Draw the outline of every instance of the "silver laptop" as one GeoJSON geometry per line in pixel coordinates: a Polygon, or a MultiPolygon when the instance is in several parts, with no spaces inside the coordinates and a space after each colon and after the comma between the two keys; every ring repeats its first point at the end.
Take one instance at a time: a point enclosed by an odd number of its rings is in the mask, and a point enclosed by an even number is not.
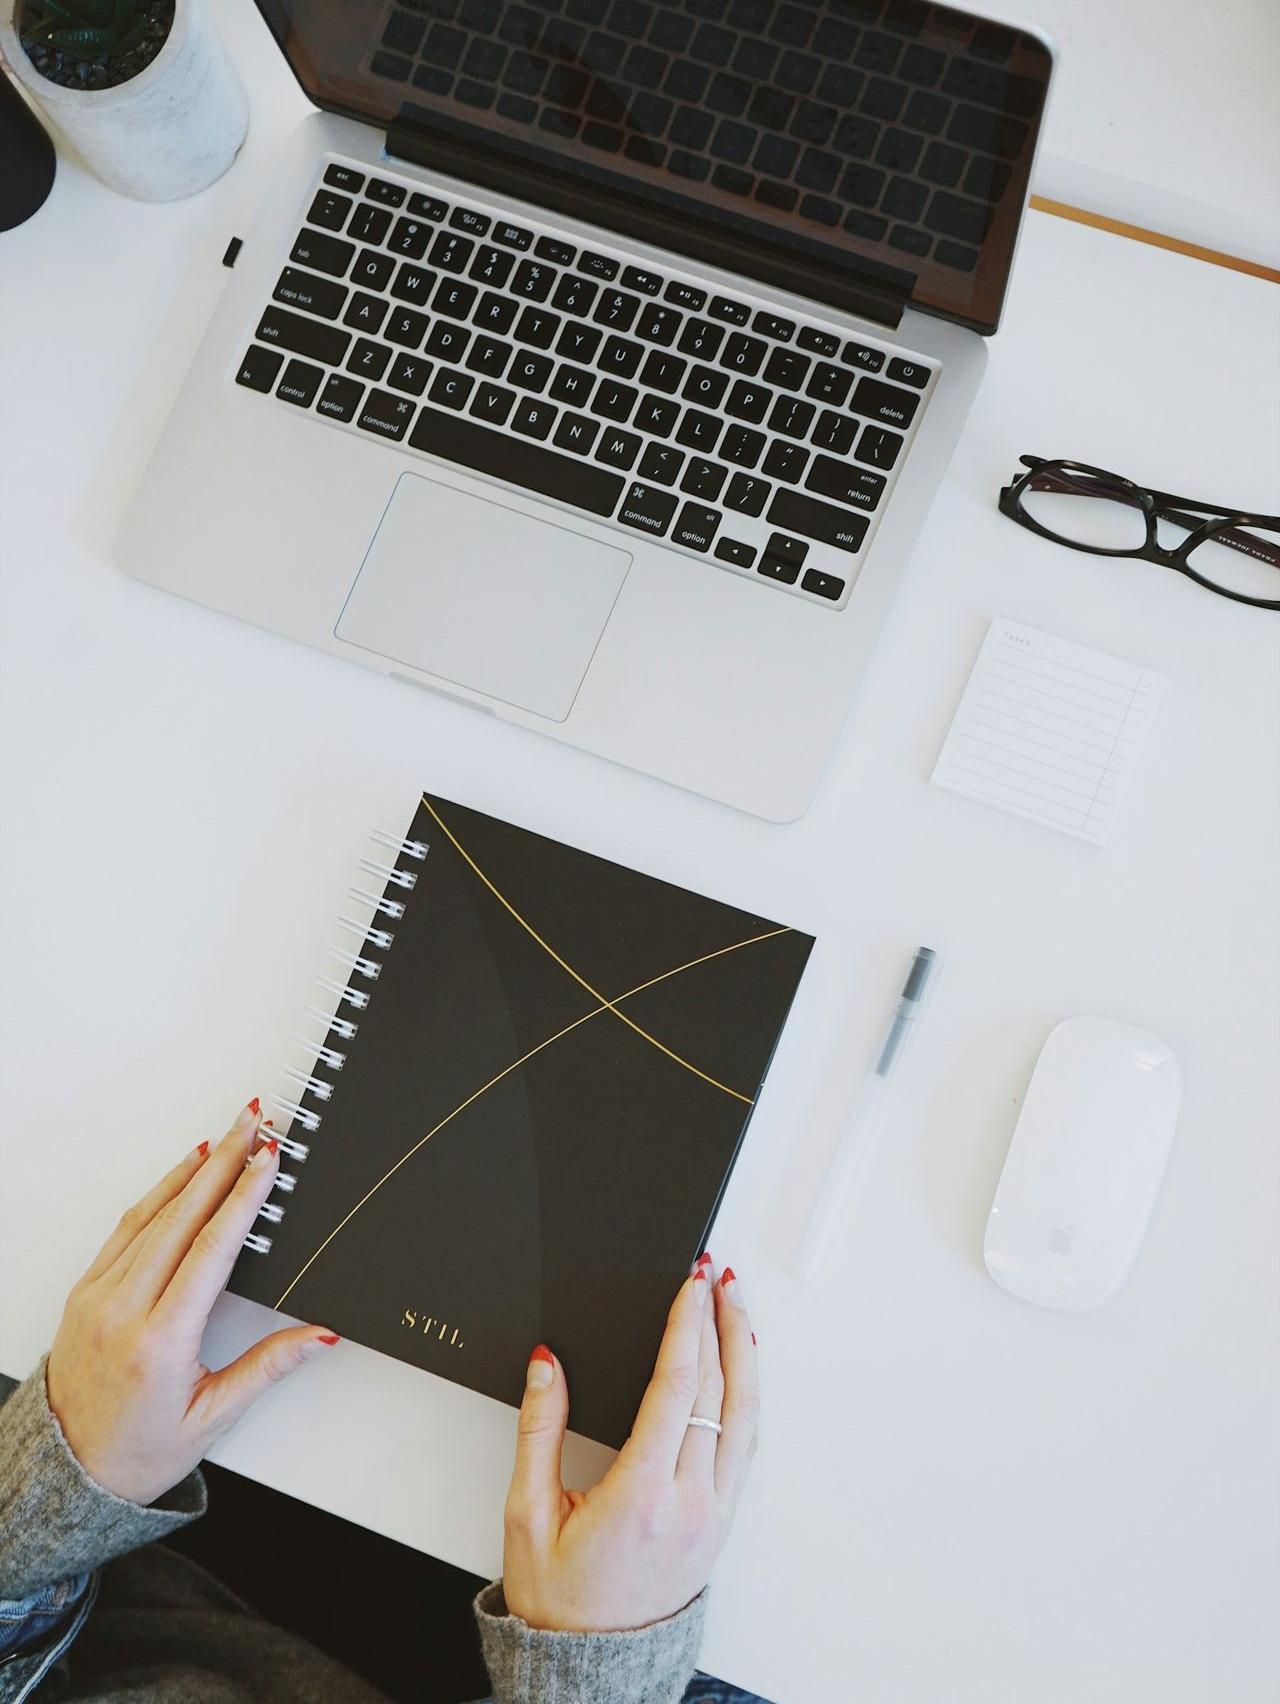
{"type": "Polygon", "coordinates": [[[1050,73],[1050,50],[1037,35],[914,0],[258,0],[267,22],[317,111],[294,132],[123,526],[119,560],[136,577],[759,816],[788,822],[810,804],[978,385],[1005,295],[1050,73]]]}

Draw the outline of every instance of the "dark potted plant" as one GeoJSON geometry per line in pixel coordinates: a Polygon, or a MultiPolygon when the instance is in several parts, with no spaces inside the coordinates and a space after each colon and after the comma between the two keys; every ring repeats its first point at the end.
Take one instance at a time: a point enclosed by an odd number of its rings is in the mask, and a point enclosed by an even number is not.
{"type": "Polygon", "coordinates": [[[217,179],[232,162],[247,130],[247,97],[209,17],[205,0],[0,0],[0,45],[13,72],[101,178],[112,187],[142,200],[167,200],[190,194],[217,179]]]}

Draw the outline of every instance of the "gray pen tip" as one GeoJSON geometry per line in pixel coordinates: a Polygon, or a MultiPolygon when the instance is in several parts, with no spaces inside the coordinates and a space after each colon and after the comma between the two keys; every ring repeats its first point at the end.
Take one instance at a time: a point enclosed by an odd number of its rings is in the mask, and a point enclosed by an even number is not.
{"type": "Polygon", "coordinates": [[[938,956],[933,949],[922,947],[917,953],[904,988],[902,997],[907,1000],[918,1001],[922,996],[933,974],[938,956]]]}

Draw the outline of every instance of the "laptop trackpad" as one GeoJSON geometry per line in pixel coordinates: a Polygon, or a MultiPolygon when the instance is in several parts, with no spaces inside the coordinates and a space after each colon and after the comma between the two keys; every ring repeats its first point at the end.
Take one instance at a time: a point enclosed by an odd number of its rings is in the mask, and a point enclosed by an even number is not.
{"type": "Polygon", "coordinates": [[[503,505],[500,496],[481,500],[449,485],[408,473],[399,479],[336,626],[337,637],[392,660],[556,721],[565,720],[630,567],[628,551],[604,545],[566,526],[538,520],[503,505]]]}

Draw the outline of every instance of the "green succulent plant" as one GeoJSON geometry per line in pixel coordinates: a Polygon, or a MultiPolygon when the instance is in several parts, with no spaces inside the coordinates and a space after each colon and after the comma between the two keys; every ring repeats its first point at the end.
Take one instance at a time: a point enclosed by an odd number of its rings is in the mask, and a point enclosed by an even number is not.
{"type": "Polygon", "coordinates": [[[73,58],[92,62],[123,55],[138,45],[147,29],[147,18],[138,11],[137,0],[28,0],[22,22],[22,36],[27,43],[44,43],[52,49],[73,58]]]}

